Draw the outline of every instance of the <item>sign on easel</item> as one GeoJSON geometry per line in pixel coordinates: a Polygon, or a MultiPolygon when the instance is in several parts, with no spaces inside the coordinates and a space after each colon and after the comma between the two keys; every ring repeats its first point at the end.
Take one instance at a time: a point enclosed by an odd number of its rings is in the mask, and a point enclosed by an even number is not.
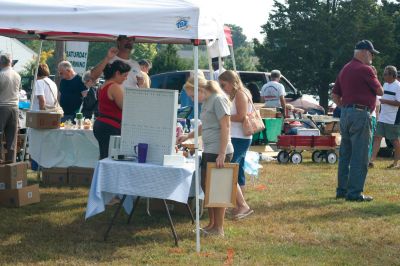
{"type": "Polygon", "coordinates": [[[85,73],[87,64],[88,51],[89,43],[87,42],[77,42],[69,41],[67,42],[66,43],[66,58],[72,65],[74,69],[74,71],[82,76],[85,73]]]}
{"type": "Polygon", "coordinates": [[[136,155],[133,147],[139,143],[147,143],[148,147],[146,163],[150,163],[163,165],[164,155],[170,155],[174,153],[175,149],[178,99],[178,92],[174,90],[152,89],[125,89],[123,107],[121,134],[121,154],[128,155],[136,155]]]}

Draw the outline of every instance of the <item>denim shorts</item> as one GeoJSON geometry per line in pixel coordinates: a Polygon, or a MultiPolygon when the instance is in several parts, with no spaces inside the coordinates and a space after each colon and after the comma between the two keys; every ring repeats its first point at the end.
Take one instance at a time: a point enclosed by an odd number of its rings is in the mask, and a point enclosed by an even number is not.
{"type": "Polygon", "coordinates": [[[389,140],[395,140],[400,138],[400,125],[394,125],[381,122],[378,122],[376,131],[375,135],[378,136],[384,137],[389,140]]]}

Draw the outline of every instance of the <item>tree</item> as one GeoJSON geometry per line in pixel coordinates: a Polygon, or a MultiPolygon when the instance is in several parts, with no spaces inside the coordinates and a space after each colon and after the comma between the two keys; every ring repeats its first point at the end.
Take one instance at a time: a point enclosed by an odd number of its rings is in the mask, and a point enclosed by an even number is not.
{"type": "MultiPolygon", "coordinates": [[[[234,24],[227,24],[231,30],[234,52],[236,64],[238,70],[248,71],[252,71],[256,70],[256,60],[254,51],[252,43],[246,41],[247,37],[243,34],[243,30],[241,27],[234,24]]],[[[233,69],[233,65],[231,57],[227,57],[225,61],[225,67],[228,69],[233,69]]]]}
{"type": "Polygon", "coordinates": [[[136,60],[145,59],[152,61],[153,61],[155,57],[157,54],[157,44],[139,43],[138,44],[134,44],[133,58],[136,60]]]}
{"type": "Polygon", "coordinates": [[[238,48],[246,45],[247,43],[246,41],[247,37],[243,34],[243,30],[241,27],[234,24],[227,24],[227,26],[231,29],[232,39],[234,46],[234,47],[238,47],[238,48]]]}
{"type": "Polygon", "coordinates": [[[383,6],[374,0],[332,1],[305,0],[307,1],[288,0],[285,4],[275,1],[274,5],[275,9],[266,24],[262,26],[265,37],[263,43],[254,42],[256,54],[259,58],[259,69],[279,69],[293,82],[296,87],[300,87],[303,92],[320,95],[320,104],[326,108],[328,104],[328,84],[335,81],[336,77],[343,65],[352,58],[355,42],[364,39],[370,39],[382,54],[374,59],[374,64],[379,71],[392,60],[399,48],[395,38],[395,23],[390,12],[384,12],[383,6]]]}
{"type": "Polygon", "coordinates": [[[153,67],[150,72],[150,74],[160,73],[170,71],[183,70],[187,69],[191,69],[193,68],[193,64],[189,65],[189,60],[184,60],[178,57],[177,53],[177,49],[176,45],[169,44],[165,46],[161,46],[161,48],[158,52],[158,53],[155,57],[153,63],[153,67]]]}

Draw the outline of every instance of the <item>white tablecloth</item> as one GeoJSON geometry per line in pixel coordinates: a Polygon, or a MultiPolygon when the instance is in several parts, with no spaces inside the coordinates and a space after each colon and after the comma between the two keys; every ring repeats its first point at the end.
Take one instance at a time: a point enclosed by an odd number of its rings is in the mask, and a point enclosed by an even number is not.
{"type": "Polygon", "coordinates": [[[29,153],[32,159],[36,161],[40,165],[46,168],[57,167],[67,167],[72,166],[93,168],[95,167],[99,157],[99,151],[98,142],[94,136],[92,130],[77,130],[55,129],[43,130],[30,128],[28,131],[29,143],[29,153]]]}
{"type": "MultiPolygon", "coordinates": [[[[105,205],[116,195],[141,196],[141,197],[165,199],[171,200],[183,203],[187,203],[189,196],[194,196],[194,185],[195,187],[194,176],[195,166],[193,162],[189,163],[185,163],[182,167],[174,167],[149,164],[141,164],[134,162],[116,161],[109,159],[105,159],[98,162],[94,174],[89,194],[86,212],[86,219],[105,210],[105,205]]],[[[124,203],[125,210],[129,213],[132,209],[133,201],[133,197],[127,197],[124,203]]],[[[199,198],[203,198],[203,192],[199,198]]]]}

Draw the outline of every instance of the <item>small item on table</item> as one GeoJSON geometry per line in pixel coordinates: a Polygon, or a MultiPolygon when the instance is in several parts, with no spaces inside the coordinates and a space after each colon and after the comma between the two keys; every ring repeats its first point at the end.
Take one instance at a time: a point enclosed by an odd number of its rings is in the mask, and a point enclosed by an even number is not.
{"type": "Polygon", "coordinates": [[[68,120],[64,122],[64,129],[72,129],[73,128],[73,124],[71,120],[68,120]]]}
{"type": "Polygon", "coordinates": [[[76,120],[77,129],[83,129],[83,120],[84,122],[83,114],[81,113],[76,113],[76,117],[75,122],[76,120]]]}
{"type": "Polygon", "coordinates": [[[92,123],[90,119],[85,119],[83,123],[83,128],[87,130],[93,129],[92,128],[92,123]]]}
{"type": "Polygon", "coordinates": [[[148,146],[150,146],[146,143],[138,143],[138,144],[134,146],[134,151],[137,156],[138,160],[138,163],[146,163],[147,154],[148,150],[148,146]]]}

